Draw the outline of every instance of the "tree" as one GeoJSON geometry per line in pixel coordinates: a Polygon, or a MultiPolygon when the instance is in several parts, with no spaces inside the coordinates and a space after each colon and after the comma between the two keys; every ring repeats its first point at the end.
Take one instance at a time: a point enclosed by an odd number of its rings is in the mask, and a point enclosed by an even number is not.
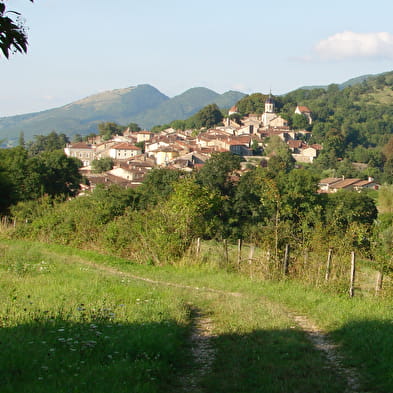
{"type": "MultiPolygon", "coordinates": [[[[17,53],[15,52],[26,53],[27,51],[27,47],[28,43],[27,38],[26,29],[22,22],[20,17],[20,13],[15,11],[7,11],[3,0],[0,4],[0,48],[3,54],[7,58],[9,58],[10,53],[17,53]],[[11,17],[14,16],[14,19],[11,17]]],[[[29,0],[32,2],[34,0],[29,0]]]]}
{"type": "Polygon", "coordinates": [[[122,135],[125,127],[120,125],[115,122],[102,122],[98,124],[98,127],[99,135],[103,137],[104,140],[109,140],[114,135],[122,135]]]}
{"type": "Polygon", "coordinates": [[[135,146],[140,148],[143,154],[144,152],[145,154],[145,145],[146,145],[145,141],[139,141],[141,142],[137,142],[134,144],[135,146]]]}
{"type": "Polygon", "coordinates": [[[270,157],[268,163],[268,168],[274,173],[278,173],[282,171],[287,172],[294,168],[295,161],[286,143],[277,136],[273,136],[269,138],[268,146],[265,149],[265,153],[271,156],[270,157]]]}
{"type": "Polygon", "coordinates": [[[277,155],[281,155],[283,153],[288,151],[288,146],[279,136],[273,135],[265,141],[267,145],[265,148],[265,153],[268,155],[273,154],[277,155]]]}
{"type": "Polygon", "coordinates": [[[68,157],[61,151],[58,150],[54,151],[47,151],[30,158],[27,162],[28,170],[25,182],[27,192],[30,198],[38,198],[45,194],[52,196],[60,195],[75,196],[82,180],[79,170],[82,164],[80,160],[72,157],[68,157]]]}
{"type": "Polygon", "coordinates": [[[378,192],[378,208],[380,213],[388,213],[393,214],[393,185],[386,185],[386,184],[381,187],[380,188],[378,192]]]}
{"type": "Polygon", "coordinates": [[[140,126],[136,123],[130,122],[132,123],[129,123],[126,127],[127,129],[128,127],[131,132],[136,132],[141,131],[141,130],[140,126]]]}
{"type": "Polygon", "coordinates": [[[19,135],[18,144],[20,146],[24,148],[25,146],[25,142],[24,133],[22,130],[19,135]]]}
{"type": "Polygon", "coordinates": [[[393,158],[393,136],[391,136],[386,144],[383,146],[382,151],[382,152],[386,158],[388,160],[393,158]]]}
{"type": "Polygon", "coordinates": [[[309,122],[306,116],[301,114],[293,114],[292,119],[292,127],[295,129],[305,129],[309,127],[309,122]]]}
{"type": "Polygon", "coordinates": [[[235,190],[235,194],[232,200],[232,219],[233,225],[237,232],[237,237],[249,235],[253,232],[258,225],[264,224],[269,217],[269,213],[267,206],[261,202],[261,198],[264,191],[264,180],[267,174],[266,169],[261,168],[257,168],[247,172],[241,176],[238,184],[235,190]]]}
{"type": "Polygon", "coordinates": [[[371,226],[377,217],[378,213],[374,200],[366,194],[343,190],[339,192],[329,195],[326,211],[326,222],[334,225],[337,230],[344,230],[352,223],[356,223],[371,226]]]}
{"type": "Polygon", "coordinates": [[[260,93],[256,93],[249,95],[242,98],[236,105],[238,109],[238,112],[242,115],[246,115],[252,113],[263,113],[265,109],[265,103],[267,96],[260,93]]]}
{"type": "Polygon", "coordinates": [[[359,172],[348,158],[344,158],[337,166],[336,176],[339,177],[345,176],[343,177],[347,178],[355,178],[361,176],[359,172]]]}
{"type": "Polygon", "coordinates": [[[297,222],[303,219],[307,214],[315,209],[322,204],[320,200],[320,196],[317,192],[318,177],[313,174],[309,170],[303,169],[294,169],[287,175],[279,177],[279,180],[283,203],[283,215],[291,219],[292,221],[297,222]]]}
{"type": "Polygon", "coordinates": [[[240,168],[241,157],[237,156],[230,152],[224,152],[222,153],[213,153],[210,159],[208,160],[197,174],[197,182],[214,190],[218,190],[221,195],[231,195],[233,190],[233,183],[231,176],[235,170],[240,168]]]}
{"type": "Polygon", "coordinates": [[[184,120],[175,120],[170,123],[170,124],[173,129],[178,130],[185,130],[186,128],[187,122],[184,120]]]}
{"type": "Polygon", "coordinates": [[[91,164],[92,170],[95,173],[101,173],[109,171],[113,168],[113,160],[109,157],[105,157],[105,158],[93,160],[91,164]]]}
{"type": "Polygon", "coordinates": [[[12,181],[9,176],[5,170],[5,169],[0,167],[0,213],[5,213],[12,202],[12,196],[13,186],[12,181]]]}
{"type": "Polygon", "coordinates": [[[20,200],[28,198],[28,195],[25,183],[28,171],[28,157],[27,150],[20,146],[8,149],[0,149],[0,167],[2,170],[2,180],[3,184],[6,184],[7,198],[9,204],[15,203],[20,200]]]}
{"type": "Polygon", "coordinates": [[[155,205],[161,201],[166,200],[173,191],[173,187],[175,182],[181,177],[182,173],[179,171],[169,169],[161,168],[155,168],[150,171],[145,178],[141,186],[138,187],[138,192],[140,195],[140,203],[141,207],[145,208],[149,206],[155,205]]]}
{"type": "Polygon", "coordinates": [[[53,131],[47,135],[35,135],[33,140],[27,144],[27,149],[30,156],[33,156],[43,152],[53,151],[58,150],[62,150],[66,145],[69,141],[68,137],[64,133],[58,134],[54,131],[53,131]]]}
{"type": "Polygon", "coordinates": [[[219,205],[219,195],[204,187],[196,183],[193,177],[186,177],[180,179],[174,183],[174,189],[167,202],[160,206],[160,210],[165,217],[168,226],[168,230],[178,234],[183,241],[184,245],[188,247],[192,239],[210,234],[211,230],[214,225],[214,220],[216,216],[219,205]]]}
{"type": "Polygon", "coordinates": [[[72,140],[73,144],[74,143],[82,142],[83,140],[83,139],[82,135],[81,135],[77,133],[78,134],[74,134],[72,140]]]}
{"type": "Polygon", "coordinates": [[[198,128],[207,127],[205,128],[210,128],[218,124],[223,120],[223,116],[220,110],[216,104],[210,104],[200,110],[195,116],[196,123],[198,128]]]}

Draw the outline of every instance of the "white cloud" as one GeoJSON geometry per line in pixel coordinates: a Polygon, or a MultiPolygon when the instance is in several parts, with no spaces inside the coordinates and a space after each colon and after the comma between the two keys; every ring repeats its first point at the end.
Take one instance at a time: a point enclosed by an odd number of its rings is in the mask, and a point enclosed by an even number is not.
{"type": "Polygon", "coordinates": [[[318,57],[325,60],[333,59],[338,60],[349,58],[393,58],[393,35],[386,32],[366,33],[357,33],[349,31],[336,34],[318,42],[314,48],[314,50],[318,57]]]}

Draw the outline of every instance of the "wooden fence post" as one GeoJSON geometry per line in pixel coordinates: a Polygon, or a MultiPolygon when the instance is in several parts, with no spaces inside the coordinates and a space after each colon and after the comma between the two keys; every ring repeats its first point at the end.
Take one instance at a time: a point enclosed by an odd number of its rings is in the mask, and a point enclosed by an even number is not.
{"type": "Polygon", "coordinates": [[[241,259],[242,243],[242,239],[238,239],[238,250],[237,263],[239,270],[240,268],[241,263],[241,259]]]}
{"type": "Polygon", "coordinates": [[[382,270],[381,270],[377,272],[377,276],[375,289],[375,293],[377,296],[382,289],[383,281],[383,274],[382,270]]]}
{"type": "Polygon", "coordinates": [[[355,276],[356,264],[355,257],[355,253],[353,250],[351,253],[351,268],[350,281],[349,296],[352,297],[354,296],[354,292],[355,276]]]}
{"type": "Polygon", "coordinates": [[[285,248],[285,251],[283,265],[283,269],[284,275],[287,275],[289,271],[289,244],[287,244],[285,248]]]}
{"type": "Polygon", "coordinates": [[[223,242],[224,247],[224,251],[226,263],[227,266],[229,262],[228,249],[227,239],[224,239],[223,242]]]}
{"type": "Polygon", "coordinates": [[[325,281],[328,282],[330,277],[331,263],[332,258],[332,254],[333,250],[330,248],[328,252],[327,262],[326,267],[325,277],[325,281]]]}
{"type": "Polygon", "coordinates": [[[198,236],[197,240],[196,249],[196,257],[199,258],[200,254],[200,239],[198,236]]]}
{"type": "Polygon", "coordinates": [[[252,279],[252,263],[255,249],[255,245],[252,244],[250,247],[249,257],[248,260],[250,272],[250,276],[252,279]]]}
{"type": "Polygon", "coordinates": [[[309,255],[309,251],[308,248],[306,248],[304,249],[303,260],[303,267],[305,270],[308,264],[309,255]]]}
{"type": "Polygon", "coordinates": [[[252,262],[253,257],[255,249],[255,245],[251,245],[250,248],[249,256],[248,261],[250,265],[252,262]]]}

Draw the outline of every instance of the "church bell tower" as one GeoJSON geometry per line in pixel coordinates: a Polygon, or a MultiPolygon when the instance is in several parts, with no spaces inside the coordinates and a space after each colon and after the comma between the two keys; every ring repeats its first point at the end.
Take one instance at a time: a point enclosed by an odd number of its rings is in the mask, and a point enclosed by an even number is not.
{"type": "Polygon", "coordinates": [[[274,101],[272,97],[271,92],[270,92],[268,97],[265,102],[265,113],[274,113],[274,101]]]}

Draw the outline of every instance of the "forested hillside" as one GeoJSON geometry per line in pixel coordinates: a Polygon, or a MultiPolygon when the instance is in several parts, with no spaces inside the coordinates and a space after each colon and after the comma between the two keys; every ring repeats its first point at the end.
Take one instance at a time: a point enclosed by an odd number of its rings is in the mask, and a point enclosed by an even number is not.
{"type": "MultiPolygon", "coordinates": [[[[321,144],[323,148],[313,167],[320,172],[330,170],[326,174],[350,177],[356,177],[373,176],[381,182],[393,182],[393,72],[377,75],[370,77],[357,84],[342,88],[338,85],[332,84],[326,88],[308,89],[300,89],[282,96],[274,97],[276,109],[284,118],[288,119],[290,127],[296,129],[306,129],[312,132],[312,138],[307,142],[321,144]],[[306,106],[311,110],[313,122],[309,126],[306,117],[293,113],[297,105],[306,106]],[[351,163],[363,163],[362,171],[357,170],[351,163]]],[[[262,94],[252,94],[239,101],[237,105],[241,116],[250,113],[263,113],[266,96],[262,94]]]]}

